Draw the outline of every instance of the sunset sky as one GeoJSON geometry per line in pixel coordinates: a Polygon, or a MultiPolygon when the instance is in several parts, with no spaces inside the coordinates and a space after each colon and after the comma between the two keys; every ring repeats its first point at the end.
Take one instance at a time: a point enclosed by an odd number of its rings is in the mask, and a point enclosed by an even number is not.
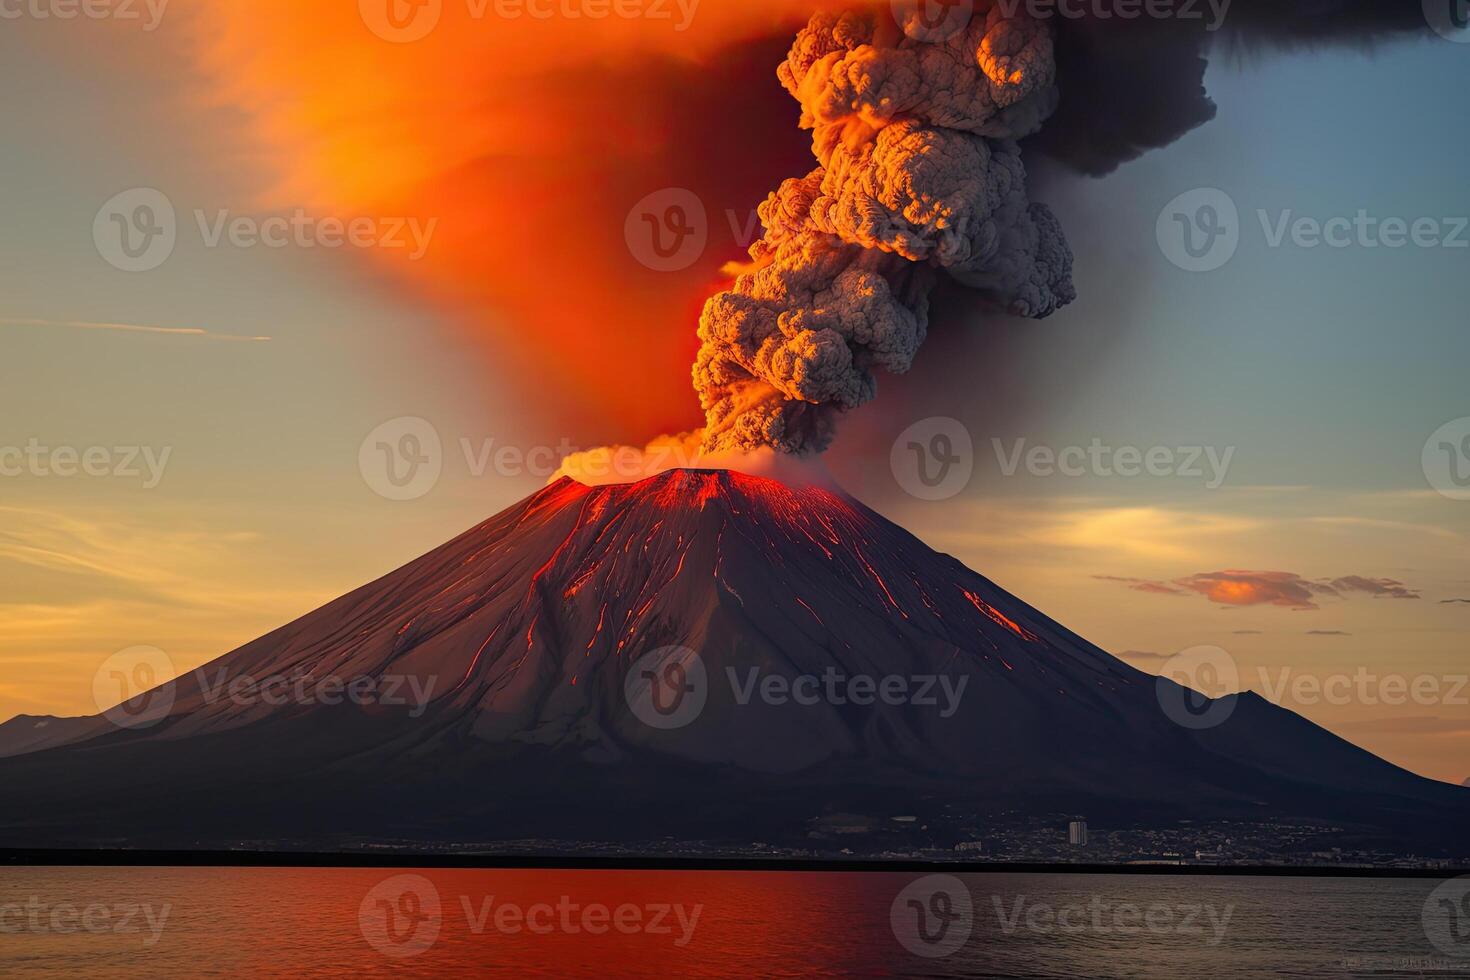
{"type": "MultiPolygon", "coordinates": [[[[584,36],[478,24],[419,45],[388,45],[365,29],[352,5],[297,23],[284,19],[295,3],[171,7],[155,31],[113,22],[15,20],[0,28],[0,122],[0,447],[146,447],[166,463],[157,482],[126,476],[0,475],[0,721],[16,713],[92,714],[92,674],[115,651],[144,643],[164,649],[182,671],[203,663],[426,551],[537,488],[546,473],[474,472],[480,452],[641,440],[699,422],[687,373],[700,297],[741,253],[724,211],[743,217],[808,151],[773,69],[752,77],[746,40],[765,57],[779,3],[750,4],[739,18],[710,4],[687,33],[665,25],[614,23],[604,52],[584,36]],[[300,208],[308,215],[438,220],[422,261],[385,248],[208,247],[193,212],[263,218],[300,208]],[[689,270],[660,274],[630,258],[623,223],[635,201],[668,186],[700,187],[712,222],[708,254],[689,270]],[[93,219],[112,196],[138,186],[161,190],[180,215],[174,254],[151,272],[120,272],[93,245],[93,219]],[[429,420],[445,447],[438,485],[414,501],[384,500],[359,471],[359,447],[377,425],[404,415],[429,420]],[[616,78],[620,107],[596,83],[604,61],[616,78]]],[[[1470,214],[1463,145],[1470,48],[1432,36],[1376,49],[1218,58],[1207,79],[1220,111],[1216,121],[1100,180],[1075,177],[1033,156],[1033,195],[1056,209],[1075,251],[1079,301],[1043,323],[980,317],[961,306],[941,313],[911,375],[880,379],[880,398],[844,428],[829,464],[851,493],[1089,639],[1148,671],[1186,647],[1219,645],[1237,660],[1244,686],[1264,693],[1285,676],[1433,677],[1442,695],[1423,704],[1281,702],[1398,764],[1446,781],[1470,778],[1470,569],[1470,504],[1432,490],[1420,463],[1425,441],[1443,424],[1468,415],[1470,249],[1270,247],[1258,216],[1446,218],[1470,214]],[[1004,452],[1030,446],[1205,447],[1232,454],[1220,487],[1203,478],[1005,475],[1004,452]],[[1233,260],[1213,273],[1183,272],[1159,250],[1154,226],[1167,201],[1201,186],[1224,190],[1240,209],[1243,239],[1233,260]],[[975,445],[975,477],[957,497],[928,503],[905,494],[889,465],[897,434],[932,415],[959,418],[975,445]]]]}

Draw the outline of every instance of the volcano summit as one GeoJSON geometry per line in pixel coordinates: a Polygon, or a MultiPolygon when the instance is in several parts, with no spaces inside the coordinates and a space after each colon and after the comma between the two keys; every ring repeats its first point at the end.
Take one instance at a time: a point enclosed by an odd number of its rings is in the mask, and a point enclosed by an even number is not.
{"type": "Polygon", "coordinates": [[[839,491],[791,486],[730,471],[674,470],[634,484],[589,487],[564,478],[404,567],[153,691],[92,719],[13,719],[0,733],[0,847],[221,847],[244,841],[327,850],[387,839],[425,848],[538,840],[547,851],[594,842],[763,840],[806,844],[813,823],[837,813],[1020,813],[1081,812],[1129,825],[1211,820],[1289,821],[1429,852],[1454,846],[1470,812],[1470,791],[1409,774],[1250,692],[1213,701],[1124,664],[839,491]]]}

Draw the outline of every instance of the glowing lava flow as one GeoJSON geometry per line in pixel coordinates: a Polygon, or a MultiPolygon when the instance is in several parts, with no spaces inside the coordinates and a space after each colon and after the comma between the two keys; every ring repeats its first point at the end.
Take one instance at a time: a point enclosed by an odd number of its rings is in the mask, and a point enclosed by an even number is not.
{"type": "Polygon", "coordinates": [[[603,664],[630,662],[654,648],[677,644],[706,649],[739,618],[779,643],[787,631],[836,655],[865,658],[873,642],[933,649],[936,656],[1014,672],[1021,662],[1046,676],[1067,656],[1061,647],[1020,623],[1007,596],[954,562],[933,553],[847,495],[819,486],[793,486],[731,470],[675,470],[636,483],[587,487],[566,479],[547,487],[493,528],[476,528],[475,534],[499,535],[506,540],[477,540],[450,587],[436,590],[432,607],[413,611],[398,633],[401,646],[447,633],[462,619],[481,636],[453,694],[456,700],[503,712],[525,690],[573,687],[593,698],[603,664]]]}

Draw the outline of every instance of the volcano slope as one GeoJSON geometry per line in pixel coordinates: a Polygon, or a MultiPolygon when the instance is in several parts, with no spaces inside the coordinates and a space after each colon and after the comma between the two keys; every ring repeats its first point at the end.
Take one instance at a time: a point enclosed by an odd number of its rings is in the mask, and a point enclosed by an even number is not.
{"type": "Polygon", "coordinates": [[[805,841],[812,819],[835,812],[1083,813],[1132,824],[1211,819],[1303,820],[1425,852],[1454,846],[1470,812],[1470,791],[1411,775],[1249,692],[1213,702],[1124,664],[842,493],[721,471],[674,470],[635,484],[589,487],[565,478],[396,571],[108,713],[53,725],[54,739],[37,738],[34,718],[0,725],[0,743],[21,746],[0,762],[0,847],[266,847],[332,849],[385,838],[430,847],[538,840],[548,849],[617,841],[805,841]],[[1216,725],[1179,724],[1175,701],[1226,718],[1216,725]]]}

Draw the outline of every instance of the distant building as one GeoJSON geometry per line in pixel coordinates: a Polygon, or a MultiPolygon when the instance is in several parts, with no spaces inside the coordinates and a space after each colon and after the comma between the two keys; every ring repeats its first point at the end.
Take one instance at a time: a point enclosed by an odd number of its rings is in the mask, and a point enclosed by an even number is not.
{"type": "Polygon", "coordinates": [[[1088,842],[1088,830],[1086,821],[1082,819],[1074,820],[1069,823],[1069,843],[1074,846],[1086,846],[1088,842]]]}

